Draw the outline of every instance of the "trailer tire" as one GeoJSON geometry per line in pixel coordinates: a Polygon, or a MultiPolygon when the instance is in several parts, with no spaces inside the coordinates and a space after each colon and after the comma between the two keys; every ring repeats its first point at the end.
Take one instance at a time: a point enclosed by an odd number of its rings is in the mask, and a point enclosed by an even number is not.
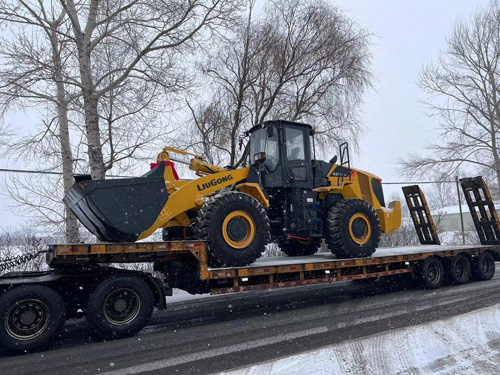
{"type": "Polygon", "coordinates": [[[495,262],[493,256],[488,252],[483,252],[473,260],[471,267],[472,271],[472,276],[474,280],[481,281],[486,281],[492,279],[495,273],[495,262]]]}
{"type": "Polygon", "coordinates": [[[245,266],[251,264],[261,256],[269,239],[270,223],[266,212],[258,201],[249,195],[240,192],[230,191],[218,194],[203,205],[198,214],[196,224],[197,238],[207,241],[207,248],[211,264],[216,266],[229,267],[245,266]]]}
{"type": "Polygon", "coordinates": [[[434,257],[430,257],[425,259],[420,267],[417,271],[417,276],[419,283],[423,288],[428,289],[436,289],[442,286],[444,281],[444,270],[443,266],[441,262],[438,258],[434,257]]]}
{"type": "Polygon", "coordinates": [[[380,241],[381,231],[379,219],[373,207],[367,202],[360,199],[345,199],[330,207],[327,217],[325,230],[326,234],[325,241],[330,251],[338,258],[354,258],[371,256],[375,251],[380,241]]]}
{"type": "Polygon", "coordinates": [[[276,241],[282,252],[289,256],[303,256],[312,255],[316,253],[319,249],[321,245],[321,239],[315,238],[310,238],[305,241],[298,239],[290,239],[283,237],[278,237],[276,241]]]}
{"type": "Polygon", "coordinates": [[[469,282],[471,277],[471,266],[468,258],[463,254],[459,254],[449,260],[449,267],[447,271],[449,279],[452,283],[460,285],[469,282]]]}
{"type": "Polygon", "coordinates": [[[133,336],[148,324],[152,314],[154,305],[154,296],[152,291],[148,284],[139,277],[123,276],[118,276],[102,281],[95,289],[89,297],[87,312],[87,319],[93,331],[99,336],[106,339],[113,339],[133,336]]]}
{"type": "Polygon", "coordinates": [[[43,347],[49,344],[66,321],[66,308],[63,298],[54,290],[46,286],[34,284],[19,286],[9,290],[0,297],[0,317],[4,317],[0,325],[0,345],[8,351],[15,352],[20,352],[29,351],[43,347]]]}

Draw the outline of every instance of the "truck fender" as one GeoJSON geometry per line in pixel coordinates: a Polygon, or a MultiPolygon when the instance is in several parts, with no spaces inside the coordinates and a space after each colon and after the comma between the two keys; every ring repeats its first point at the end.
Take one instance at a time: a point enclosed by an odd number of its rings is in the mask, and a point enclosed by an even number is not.
{"type": "Polygon", "coordinates": [[[166,292],[163,284],[159,279],[152,276],[148,276],[147,280],[146,280],[150,286],[152,290],[156,300],[156,307],[160,310],[164,310],[167,308],[166,301],[166,292]]]}

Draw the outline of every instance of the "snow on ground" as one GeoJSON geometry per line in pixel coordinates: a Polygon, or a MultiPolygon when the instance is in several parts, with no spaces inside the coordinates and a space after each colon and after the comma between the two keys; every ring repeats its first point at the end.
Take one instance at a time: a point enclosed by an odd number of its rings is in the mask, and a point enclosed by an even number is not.
{"type": "Polygon", "coordinates": [[[194,300],[202,298],[214,297],[212,295],[208,294],[199,294],[193,295],[183,290],[175,288],[173,288],[173,295],[166,298],[167,304],[184,301],[194,300]]]}
{"type": "Polygon", "coordinates": [[[435,375],[474,374],[483,375],[500,373],[500,304],[491,307],[451,318],[422,325],[414,326],[343,343],[281,359],[275,360],[229,372],[221,373],[226,375],[303,374],[313,375],[320,374],[416,374],[420,375],[431,374],[435,375]]]}

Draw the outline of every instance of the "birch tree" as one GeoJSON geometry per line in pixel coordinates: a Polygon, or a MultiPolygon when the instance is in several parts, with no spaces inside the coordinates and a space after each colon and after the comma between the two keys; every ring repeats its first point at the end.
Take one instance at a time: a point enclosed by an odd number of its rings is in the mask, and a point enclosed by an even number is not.
{"type": "Polygon", "coordinates": [[[193,0],[185,1],[163,0],[156,1],[122,0],[92,0],[84,2],[76,2],[72,0],[59,0],[67,13],[71,24],[73,41],[76,47],[79,73],[79,84],[81,88],[90,171],[93,179],[101,179],[105,177],[106,168],[103,155],[100,127],[99,102],[101,98],[128,81],[154,80],[160,84],[164,90],[173,91],[182,87],[182,69],[179,63],[187,60],[185,54],[213,32],[220,26],[224,26],[232,20],[233,12],[238,9],[239,2],[226,0],[193,0]],[[121,58],[117,60],[112,68],[102,71],[95,71],[96,50],[104,43],[113,44],[121,51],[121,58]]]}
{"type": "MultiPolygon", "coordinates": [[[[0,57],[2,61],[0,72],[0,107],[3,113],[16,106],[22,108],[48,106],[50,112],[55,111],[54,121],[50,120],[41,137],[56,137],[58,141],[64,193],[70,189],[73,183],[73,159],[70,138],[68,112],[70,103],[74,95],[66,80],[65,63],[71,53],[67,47],[68,39],[65,25],[66,13],[61,7],[48,6],[43,2],[13,2],[1,1],[0,6],[0,26],[10,31],[0,36],[0,57]]],[[[79,240],[77,219],[69,210],[65,208],[65,228],[67,241],[75,242],[79,240]]],[[[17,152],[17,157],[33,152],[34,150],[10,146],[11,151],[17,152]]]]}

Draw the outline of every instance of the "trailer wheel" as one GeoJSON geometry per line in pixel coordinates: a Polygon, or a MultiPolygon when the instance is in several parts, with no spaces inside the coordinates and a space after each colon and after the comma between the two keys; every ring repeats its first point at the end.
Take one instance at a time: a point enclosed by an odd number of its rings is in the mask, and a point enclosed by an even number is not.
{"type": "Polygon", "coordinates": [[[252,263],[262,255],[269,238],[269,220],[265,211],[260,203],[252,197],[243,193],[231,191],[219,194],[209,200],[199,211],[196,223],[197,239],[206,240],[211,263],[218,266],[229,267],[244,266],[252,263]]]}
{"type": "Polygon", "coordinates": [[[462,254],[458,254],[458,255],[452,258],[449,263],[449,268],[448,272],[450,281],[456,284],[464,284],[470,281],[471,273],[471,266],[469,260],[466,256],[462,254]]]}
{"type": "Polygon", "coordinates": [[[495,273],[495,262],[493,256],[488,252],[483,252],[477,257],[473,259],[472,266],[472,276],[474,280],[483,281],[492,279],[495,273]]]}
{"type": "Polygon", "coordinates": [[[90,296],[87,311],[87,320],[96,334],[106,339],[122,338],[132,336],[141,330],[148,323],[153,311],[154,301],[154,297],[151,289],[145,281],[137,277],[123,276],[118,276],[104,281],[100,283],[90,296]]]}
{"type": "Polygon", "coordinates": [[[303,256],[312,255],[316,253],[319,249],[321,245],[321,239],[311,237],[306,240],[294,239],[290,239],[283,237],[279,237],[276,241],[282,252],[289,256],[303,256]]]}
{"type": "Polygon", "coordinates": [[[367,257],[372,255],[375,251],[380,241],[381,232],[379,218],[371,205],[365,201],[358,199],[345,199],[332,206],[329,210],[326,222],[326,236],[325,241],[331,252],[339,258],[346,258],[367,257]]]}
{"type": "Polygon", "coordinates": [[[425,259],[420,268],[417,272],[417,276],[421,286],[427,289],[436,289],[442,286],[444,279],[444,270],[443,266],[441,262],[438,258],[430,257],[425,259]]]}
{"type": "Polygon", "coordinates": [[[66,320],[66,311],[65,304],[61,296],[55,291],[49,287],[33,284],[16,287],[4,293],[0,298],[0,317],[3,317],[0,326],[0,345],[9,351],[18,352],[33,350],[47,345],[64,324],[66,320]]]}

